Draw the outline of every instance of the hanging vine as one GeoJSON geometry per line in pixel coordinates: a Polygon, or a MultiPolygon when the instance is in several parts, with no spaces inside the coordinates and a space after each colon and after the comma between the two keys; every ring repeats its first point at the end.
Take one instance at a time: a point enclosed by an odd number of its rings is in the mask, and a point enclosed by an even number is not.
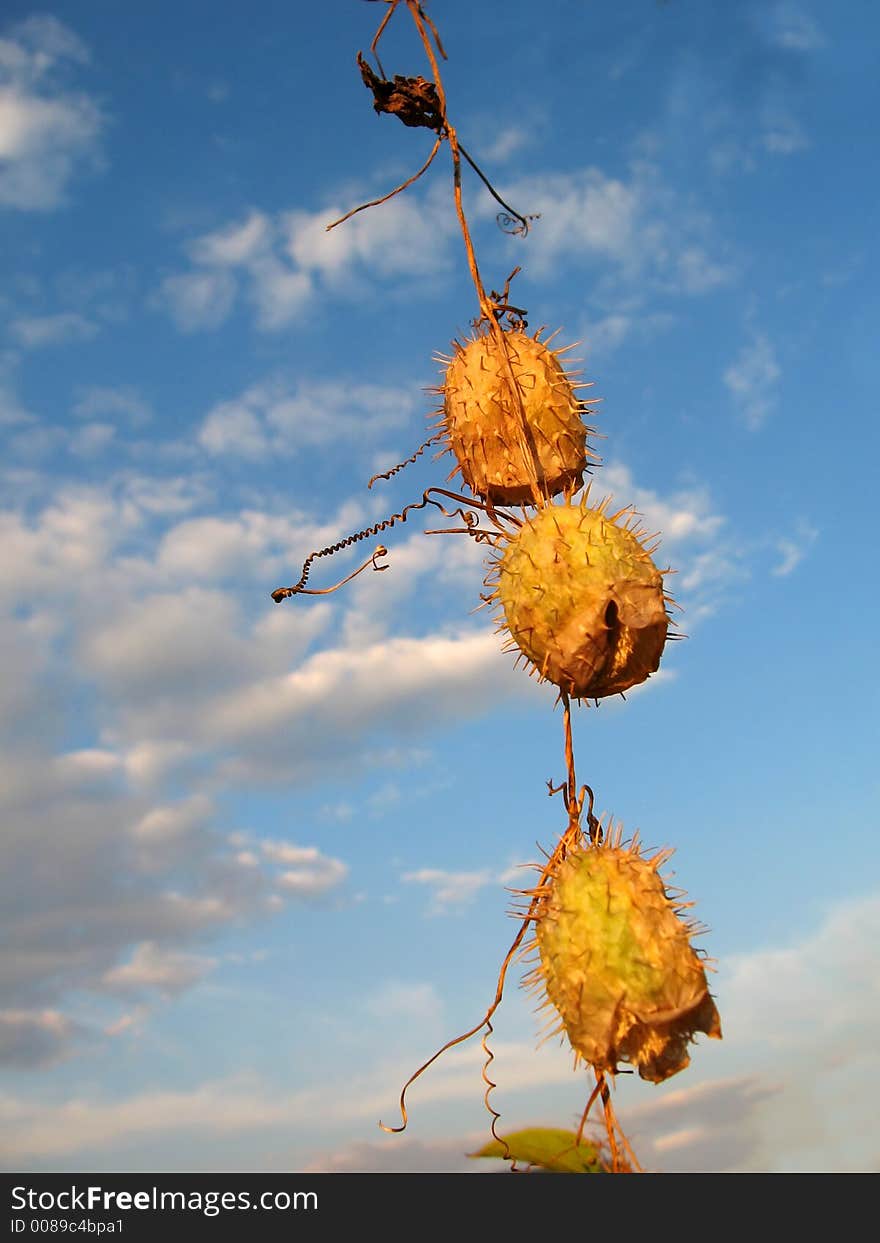
{"type": "Polygon", "coordinates": [[[484,1098],[492,1135],[513,1169],[519,1168],[504,1136],[498,1134],[489,1042],[511,964],[530,955],[535,964],[525,979],[553,1015],[553,1032],[569,1040],[576,1062],[590,1067],[593,1081],[574,1142],[580,1146],[591,1110],[599,1102],[612,1172],[638,1171],[641,1167],[616,1117],[611,1098],[612,1083],[623,1062],[651,1082],[661,1082],[689,1064],[688,1047],[698,1033],[720,1038],[720,1021],[707,985],[704,960],[690,941],[702,929],[684,917],[689,905],[671,893],[658,873],[671,852],[643,853],[636,836],[624,842],[622,827],[596,818],[592,786],[577,784],[572,733],[572,701],[594,702],[644,682],[658,667],[673,622],[662,570],[653,561],[657,543],[639,528],[630,506],[610,514],[608,498],[593,504],[584,478],[597,460],[589,445],[589,400],[541,330],[529,336],[526,310],[510,300],[511,272],[500,294],[484,287],[462,198],[462,163],[470,168],[499,205],[498,224],[524,239],[538,216],[522,214],[505,201],[461,142],[449,115],[440,62],[447,59],[438,31],[419,0],[386,0],[387,8],[369,48],[376,68],[359,51],[356,62],[375,111],[435,135],[429,155],[417,171],[387,193],[355,207],[326,227],[331,230],[403,193],[425,176],[445,144],[451,156],[453,204],[478,305],[471,336],[438,358],[445,367],[435,431],[413,454],[368,481],[390,480],[435,444],[451,455],[469,495],[433,486],[397,513],[308,555],[296,584],[274,590],[273,599],[332,593],[366,570],[385,571],[387,550],[381,543],[359,567],[331,587],[309,588],[312,564],[405,522],[411,513],[432,507],[459,525],[429,529],[425,534],[464,534],[492,551],[483,602],[497,606],[499,628],[530,673],[554,686],[563,721],[565,779],[547,783],[550,797],[562,794],[568,821],[530,888],[519,892],[519,927],[499,971],[494,997],[479,1022],[435,1051],[406,1081],[399,1096],[400,1125],[381,1127],[396,1134],[408,1126],[407,1092],[442,1054],[482,1033],[484,1098]],[[378,53],[382,35],[399,9],[409,14],[429,64],[431,77],[386,75],[378,53]]]}

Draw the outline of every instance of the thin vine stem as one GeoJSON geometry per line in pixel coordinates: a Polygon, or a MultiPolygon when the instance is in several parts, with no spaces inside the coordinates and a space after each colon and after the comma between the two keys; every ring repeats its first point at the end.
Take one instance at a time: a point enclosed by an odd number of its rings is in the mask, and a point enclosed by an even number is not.
{"type": "Polygon", "coordinates": [[[406,189],[422,176],[431,165],[440,148],[442,140],[439,136],[435,141],[429,157],[418,171],[391,191],[383,196],[360,205],[352,209],[344,215],[326,226],[325,231],[328,232],[345,222],[360,212],[372,207],[380,206],[406,189]]]}

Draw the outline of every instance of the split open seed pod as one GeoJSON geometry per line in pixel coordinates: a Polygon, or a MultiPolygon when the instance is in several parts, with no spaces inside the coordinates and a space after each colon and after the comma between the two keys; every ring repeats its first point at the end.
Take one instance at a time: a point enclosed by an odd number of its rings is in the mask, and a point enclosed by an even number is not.
{"type": "Polygon", "coordinates": [[[622,692],[646,680],[659,666],[670,623],[667,605],[673,602],[663,589],[664,571],[658,570],[632,508],[608,516],[607,501],[590,508],[587,495],[580,500],[547,505],[524,518],[521,527],[503,539],[486,585],[494,587],[493,597],[501,606],[500,629],[508,631],[513,649],[519,652],[541,679],[549,680],[573,698],[598,698],[622,692]]]}

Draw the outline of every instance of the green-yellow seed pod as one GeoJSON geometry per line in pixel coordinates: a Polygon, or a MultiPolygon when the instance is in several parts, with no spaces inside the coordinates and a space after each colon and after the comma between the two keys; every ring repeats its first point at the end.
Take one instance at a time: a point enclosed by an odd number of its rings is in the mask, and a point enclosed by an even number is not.
{"type": "Polygon", "coordinates": [[[462,344],[456,343],[453,357],[449,359],[442,388],[443,400],[442,423],[458,464],[452,475],[459,473],[472,492],[495,505],[530,505],[535,503],[534,482],[545,497],[580,489],[588,462],[587,431],[582,416],[589,402],[578,399],[573,381],[560,364],[558,353],[536,337],[514,328],[503,333],[504,350],[495,334],[484,330],[462,344]]]}
{"type": "Polygon", "coordinates": [[[504,623],[515,645],[539,674],[575,698],[597,698],[622,692],[642,682],[659,667],[669,624],[662,576],[637,532],[617,520],[634,515],[630,509],[608,517],[604,504],[590,509],[584,501],[552,504],[536,510],[509,539],[495,565],[495,595],[502,607],[504,623]]]}
{"type": "Polygon", "coordinates": [[[662,1082],[689,1065],[688,1045],[700,1031],[713,1038],[721,1038],[720,1018],[708,988],[704,966],[690,942],[695,930],[681,917],[682,904],[672,902],[657,869],[672,853],[668,851],[645,858],[635,842],[623,847],[619,829],[606,844],[590,844],[570,851],[543,884],[535,916],[536,942],[541,961],[527,982],[543,991],[562,1021],[556,1030],[565,1032],[576,1055],[600,1071],[617,1072],[620,1062],[634,1065],[643,1079],[662,1082]]]}

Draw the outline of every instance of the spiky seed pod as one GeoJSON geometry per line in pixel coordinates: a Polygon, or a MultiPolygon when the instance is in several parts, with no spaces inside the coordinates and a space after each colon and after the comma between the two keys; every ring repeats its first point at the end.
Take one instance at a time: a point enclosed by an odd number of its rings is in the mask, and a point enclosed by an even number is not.
{"type": "Polygon", "coordinates": [[[534,504],[533,477],[546,497],[580,489],[588,460],[587,431],[581,417],[589,403],[576,397],[576,385],[548,344],[517,329],[503,333],[504,351],[494,333],[483,330],[463,344],[456,342],[445,372],[441,421],[458,464],[450,478],[460,471],[465,484],[478,496],[497,505],[534,504]]]}
{"type": "Polygon", "coordinates": [[[598,1070],[616,1072],[621,1062],[635,1066],[643,1079],[660,1083],[689,1065],[688,1045],[698,1032],[721,1039],[720,1017],[708,989],[704,965],[690,943],[696,928],[681,917],[685,904],[672,902],[657,870],[673,853],[667,850],[646,858],[635,841],[623,846],[620,828],[600,844],[585,845],[568,852],[538,891],[535,938],[541,961],[526,982],[543,991],[561,1020],[555,1031],[565,1031],[576,1055],[598,1070]]]}
{"type": "Polygon", "coordinates": [[[526,518],[519,530],[510,537],[495,565],[495,596],[502,606],[505,626],[515,645],[543,679],[549,680],[574,698],[597,698],[621,692],[642,682],[658,668],[669,625],[663,579],[642,539],[645,533],[631,526],[636,514],[629,508],[608,517],[606,501],[591,509],[585,496],[580,502],[547,505],[526,518]]]}

